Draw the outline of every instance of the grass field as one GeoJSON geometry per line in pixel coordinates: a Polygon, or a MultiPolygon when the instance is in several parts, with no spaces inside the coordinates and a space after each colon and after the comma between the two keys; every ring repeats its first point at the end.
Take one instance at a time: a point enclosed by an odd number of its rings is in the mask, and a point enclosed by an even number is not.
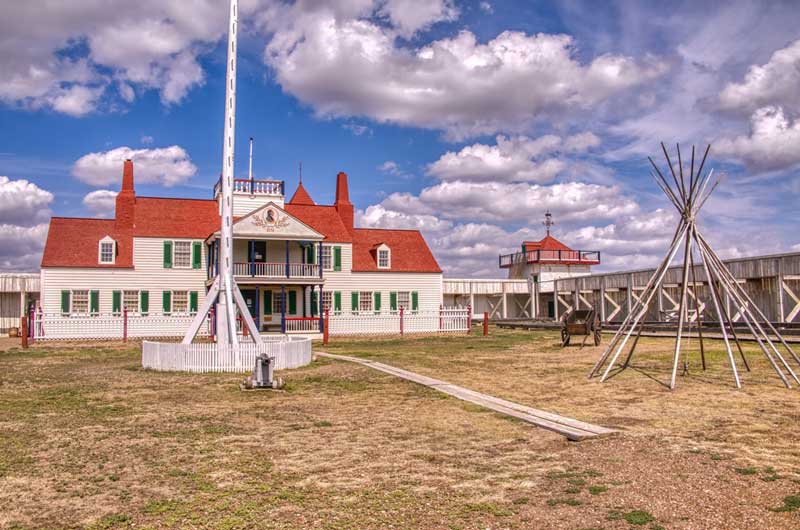
{"type": "Polygon", "coordinates": [[[800,528],[800,389],[785,390],[770,367],[753,352],[749,356],[754,372],[743,374],[744,390],[733,390],[730,373],[718,343],[707,352],[709,369],[702,373],[697,355],[689,355],[689,373],[679,378],[677,391],[668,391],[655,379],[668,380],[670,341],[644,338],[634,368],[602,385],[585,377],[602,348],[559,348],[556,334],[493,330],[490,337],[469,336],[335,341],[325,351],[371,358],[525,404],[623,430],[616,436],[574,443],[559,436],[358,365],[320,359],[308,367],[279,374],[289,382],[283,392],[239,392],[240,375],[154,373],[140,369],[137,345],[49,345],[0,352],[0,528],[425,528],[436,529],[571,528],[575,529],[742,528],[800,528]]]}

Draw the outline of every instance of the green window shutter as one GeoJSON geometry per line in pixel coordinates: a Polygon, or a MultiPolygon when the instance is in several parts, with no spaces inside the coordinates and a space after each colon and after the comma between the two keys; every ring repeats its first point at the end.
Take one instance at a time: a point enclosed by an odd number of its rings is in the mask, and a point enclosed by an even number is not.
{"type": "Polygon", "coordinates": [[[191,314],[197,313],[198,309],[198,291],[189,291],[189,309],[191,314]]]}
{"type": "Polygon", "coordinates": [[[90,314],[99,314],[99,290],[91,290],[90,293],[90,314]]]}
{"type": "Polygon", "coordinates": [[[334,295],[334,311],[337,312],[341,311],[341,292],[335,290],[334,295]]]}
{"type": "Polygon", "coordinates": [[[397,311],[398,307],[397,306],[397,292],[390,292],[390,310],[393,311],[397,311]]]}
{"type": "Polygon", "coordinates": [[[193,242],[192,247],[192,269],[199,269],[201,266],[201,256],[202,248],[200,242],[193,242]]]}
{"type": "Polygon", "coordinates": [[[122,295],[121,291],[116,290],[112,292],[112,312],[115,314],[119,314],[122,309],[122,295]]]}
{"type": "Polygon", "coordinates": [[[162,310],[163,314],[167,314],[167,315],[171,313],[171,291],[163,291],[162,296],[162,310]]]}
{"type": "Polygon", "coordinates": [[[288,291],[288,310],[289,314],[293,315],[297,314],[297,292],[293,290],[288,291]]]}
{"type": "Polygon", "coordinates": [[[311,244],[311,245],[307,247],[307,263],[310,264],[314,264],[315,262],[315,248],[314,244],[311,244]]]}
{"type": "Polygon", "coordinates": [[[358,310],[358,300],[359,302],[358,295],[359,297],[358,292],[351,292],[351,308],[354,312],[358,310]]]}
{"type": "Polygon", "coordinates": [[[173,245],[172,241],[165,240],[163,243],[163,267],[166,269],[172,268],[172,249],[173,245]]]}
{"type": "Polygon", "coordinates": [[[61,290],[61,312],[64,314],[70,314],[70,290],[61,290]]]}
{"type": "Polygon", "coordinates": [[[374,295],[374,308],[375,312],[380,312],[381,308],[381,293],[379,292],[375,292],[374,295]]]}
{"type": "Polygon", "coordinates": [[[312,317],[317,315],[318,309],[318,293],[315,291],[311,293],[310,301],[311,305],[311,315],[312,317]]]}
{"type": "Polygon", "coordinates": [[[265,290],[264,293],[264,315],[272,315],[273,311],[272,310],[273,305],[272,302],[272,294],[273,294],[271,290],[265,290]]]}
{"type": "Polygon", "coordinates": [[[140,311],[143,316],[149,313],[149,291],[140,291],[140,311]]]}
{"type": "Polygon", "coordinates": [[[341,271],[342,267],[341,264],[342,260],[341,255],[341,246],[333,246],[333,271],[341,271]]]}
{"type": "Polygon", "coordinates": [[[411,299],[412,311],[417,311],[418,309],[418,301],[419,303],[418,296],[418,292],[414,290],[411,294],[411,299]]]}

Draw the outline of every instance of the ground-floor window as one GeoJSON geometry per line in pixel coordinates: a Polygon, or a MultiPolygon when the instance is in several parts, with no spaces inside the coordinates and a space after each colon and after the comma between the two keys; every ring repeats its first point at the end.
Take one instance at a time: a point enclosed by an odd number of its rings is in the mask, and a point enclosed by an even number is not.
{"type": "Polygon", "coordinates": [[[184,314],[189,312],[188,302],[189,298],[188,291],[172,291],[172,313],[184,314]]]}
{"type": "Polygon", "coordinates": [[[373,309],[373,292],[363,291],[359,293],[359,299],[358,310],[361,312],[371,312],[373,309]]]}
{"type": "Polygon", "coordinates": [[[333,301],[333,292],[329,291],[323,291],[322,296],[323,312],[331,310],[333,309],[332,299],[333,301]]]}
{"type": "Polygon", "coordinates": [[[397,305],[398,309],[401,308],[406,309],[406,310],[410,308],[410,292],[406,291],[397,291],[397,305]]]}
{"type": "Polygon", "coordinates": [[[140,308],[139,309],[139,304],[140,294],[138,290],[124,290],[123,293],[123,308],[127,310],[129,314],[130,313],[138,313],[140,308]]]}
{"type": "Polygon", "coordinates": [[[73,290],[71,293],[72,302],[71,313],[80,315],[89,314],[89,290],[73,290]]]}

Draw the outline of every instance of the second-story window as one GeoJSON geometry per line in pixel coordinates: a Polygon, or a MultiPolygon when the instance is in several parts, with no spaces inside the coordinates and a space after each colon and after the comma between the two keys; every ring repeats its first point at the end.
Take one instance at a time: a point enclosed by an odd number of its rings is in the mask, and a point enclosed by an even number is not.
{"type": "Polygon", "coordinates": [[[174,241],[174,250],[173,254],[174,258],[174,267],[179,268],[190,268],[192,265],[192,243],[189,241],[174,241]]]}
{"type": "Polygon", "coordinates": [[[322,246],[320,262],[324,270],[328,271],[332,270],[333,266],[332,257],[332,247],[328,245],[324,245],[322,246]]]}

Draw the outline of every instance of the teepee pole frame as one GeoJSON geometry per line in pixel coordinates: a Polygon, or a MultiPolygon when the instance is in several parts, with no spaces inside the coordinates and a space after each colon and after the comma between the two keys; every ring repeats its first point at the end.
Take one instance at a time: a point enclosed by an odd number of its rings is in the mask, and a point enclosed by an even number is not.
{"type": "Polygon", "coordinates": [[[747,372],[750,368],[735,328],[734,319],[741,319],[786,387],[791,387],[789,377],[800,386],[800,380],[788,360],[793,360],[800,366],[800,358],[728,269],[699,230],[696,223],[697,215],[720,183],[720,178],[714,179],[714,170],[704,171],[711,145],[707,146],[695,172],[696,151],[693,145],[687,175],[684,171],[684,162],[679,146],[677,146],[677,170],[663,142],[661,146],[672,180],[671,184],[650,156],[651,176],[681,216],[665,258],[653,272],[644,289],[616,331],[612,339],[587,376],[591,378],[602,371],[601,381],[608,379],[613,369],[618,366],[620,372],[629,366],[642,333],[645,317],[656,293],[663,288],[663,282],[679,250],[683,248],[683,261],[681,265],[681,289],[678,305],[678,322],[669,388],[674,389],[677,383],[677,373],[684,334],[696,323],[703,369],[706,369],[704,340],[701,313],[707,309],[709,296],[716,314],[736,387],[741,388],[741,380],[730,340],[732,336],[747,372]],[[696,267],[701,264],[709,287],[708,297],[700,299],[696,267]],[[636,336],[622,365],[616,363],[634,332],[636,336]],[[696,315],[694,321],[690,316],[690,304],[688,296],[691,291],[696,315]],[[727,304],[732,304],[738,315],[732,318],[727,304]],[[780,343],[790,355],[785,357],[779,349],[780,343]],[[695,263],[695,252],[700,260],[695,263]],[[727,298],[723,305],[723,295],[727,298]]]}

